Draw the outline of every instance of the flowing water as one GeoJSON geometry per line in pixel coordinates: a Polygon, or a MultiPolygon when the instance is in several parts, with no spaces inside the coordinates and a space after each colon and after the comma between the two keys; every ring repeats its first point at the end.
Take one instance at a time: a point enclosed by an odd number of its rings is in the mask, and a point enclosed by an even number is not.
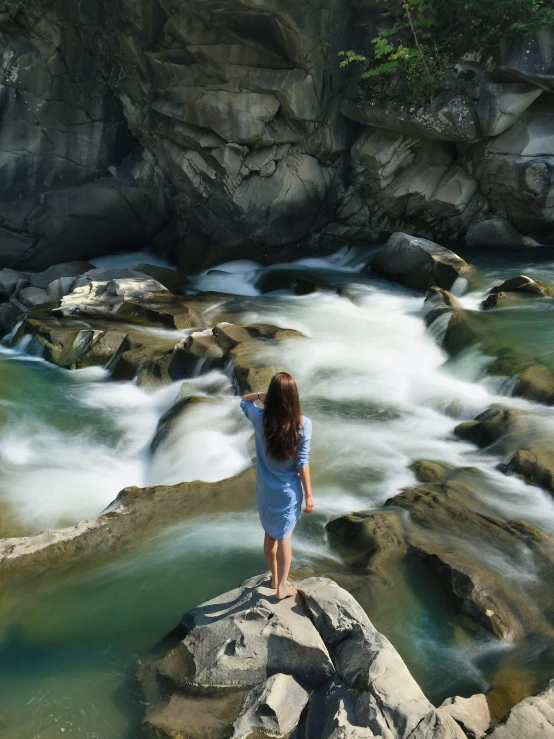
{"type": "MultiPolygon", "coordinates": [[[[226,291],[228,313],[241,322],[263,321],[301,330],[311,341],[292,341],[268,352],[268,358],[289,369],[299,381],[304,411],[314,422],[312,469],[317,512],[300,520],[295,533],[294,567],[340,567],[339,555],[327,544],[324,523],[342,513],[375,508],[416,480],[407,465],[422,458],[479,468],[485,482],[487,506],[500,517],[525,519],[554,535],[554,501],[547,494],[495,469],[501,458],[455,438],[451,432],[461,418],[472,418],[494,401],[535,412],[542,432],[552,438],[554,427],[549,410],[505,395],[510,384],[485,374],[490,358],[473,348],[455,361],[448,360],[424,325],[422,297],[402,287],[360,275],[370,253],[346,249],[327,259],[303,261],[296,266],[342,288],[298,296],[284,289],[262,297],[255,285],[261,267],[245,261],[226,264],[194,279],[195,289],[226,291]]],[[[254,501],[251,509],[242,513],[206,515],[168,529],[102,566],[78,568],[64,574],[53,572],[35,582],[10,583],[0,594],[0,730],[11,739],[65,737],[124,739],[139,737],[144,704],[135,675],[140,661],[176,625],[184,611],[265,569],[254,501]]],[[[25,354],[23,346],[0,351],[0,536],[31,533],[72,523],[100,512],[123,487],[202,479],[215,482],[249,467],[253,453],[249,423],[243,418],[229,378],[219,370],[186,381],[197,394],[214,396],[218,402],[194,406],[152,455],[150,445],[159,419],[177,399],[181,383],[153,391],[110,380],[102,370],[65,371],[25,354]]],[[[535,689],[553,673],[554,657],[551,643],[512,646],[464,631],[449,603],[423,572],[402,572],[402,583],[383,602],[364,604],[377,626],[393,641],[431,699],[486,690],[496,673],[535,689]]],[[[498,335],[549,365],[552,361],[552,311],[548,300],[544,306],[498,312],[498,335]]],[[[543,251],[539,263],[530,264],[527,254],[509,259],[470,257],[480,267],[482,283],[462,301],[475,308],[489,286],[522,271],[554,284],[554,260],[543,251]]],[[[488,565],[522,587],[537,576],[526,562],[515,564],[483,545],[480,555],[488,565]]],[[[153,259],[127,255],[120,266],[153,259]]],[[[102,266],[115,265],[113,258],[101,260],[102,266]]]]}

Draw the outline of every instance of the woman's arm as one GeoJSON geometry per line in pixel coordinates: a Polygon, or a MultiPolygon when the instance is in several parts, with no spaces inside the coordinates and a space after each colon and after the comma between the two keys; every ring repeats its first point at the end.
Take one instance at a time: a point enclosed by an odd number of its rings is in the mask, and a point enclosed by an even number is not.
{"type": "Polygon", "coordinates": [[[253,393],[249,393],[242,396],[242,400],[249,402],[255,402],[258,400],[265,403],[266,392],[255,392],[253,393]]]}
{"type": "Polygon", "coordinates": [[[299,473],[303,488],[306,506],[304,510],[305,513],[311,513],[314,509],[315,505],[314,503],[311,485],[310,471],[309,464],[307,464],[299,470],[299,473]]]}

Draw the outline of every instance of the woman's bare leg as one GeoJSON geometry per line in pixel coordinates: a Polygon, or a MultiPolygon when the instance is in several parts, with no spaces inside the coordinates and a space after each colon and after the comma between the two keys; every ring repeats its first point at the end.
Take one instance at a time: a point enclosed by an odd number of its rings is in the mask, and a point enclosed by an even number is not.
{"type": "Polygon", "coordinates": [[[277,540],[276,561],[277,559],[277,599],[282,599],[296,595],[297,591],[295,587],[288,583],[288,579],[292,558],[291,534],[285,539],[277,540]]]}
{"type": "Polygon", "coordinates": [[[267,563],[271,573],[271,587],[277,589],[278,580],[277,573],[277,562],[276,558],[277,548],[277,540],[265,533],[264,544],[264,552],[267,563]]]}

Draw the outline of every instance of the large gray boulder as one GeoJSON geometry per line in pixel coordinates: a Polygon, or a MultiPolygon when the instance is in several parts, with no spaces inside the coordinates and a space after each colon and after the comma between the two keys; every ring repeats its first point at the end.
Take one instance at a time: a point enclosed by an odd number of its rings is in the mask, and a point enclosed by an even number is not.
{"type": "Polygon", "coordinates": [[[543,691],[537,695],[526,698],[514,707],[510,712],[506,720],[489,735],[490,739],[554,739],[554,680],[551,680],[543,691]]]}
{"type": "Polygon", "coordinates": [[[17,296],[20,290],[29,286],[30,282],[27,274],[7,268],[0,270],[0,300],[4,301],[17,296]]]}
{"type": "Polygon", "coordinates": [[[221,715],[222,701],[226,701],[228,725],[214,727],[209,737],[232,736],[236,739],[271,736],[282,737],[291,735],[306,704],[306,718],[303,724],[306,739],[408,739],[415,736],[427,739],[465,739],[466,735],[445,709],[433,709],[391,643],[375,629],[355,599],[332,581],[325,578],[309,578],[298,583],[299,595],[279,602],[269,587],[268,576],[259,576],[246,581],[242,586],[188,612],[182,621],[186,634],[179,644],[142,671],[142,683],[150,703],[144,725],[147,731],[153,732],[163,726],[162,736],[201,736],[200,708],[206,706],[206,696],[213,696],[213,711],[221,715]],[[153,685],[169,687],[169,694],[153,690],[153,685]],[[244,703],[241,710],[232,701],[232,695],[244,703]],[[252,688],[245,698],[244,688],[252,688]]]}
{"type": "Polygon", "coordinates": [[[426,290],[436,285],[447,290],[451,288],[455,281],[469,272],[470,267],[465,261],[453,252],[433,242],[403,233],[395,233],[390,238],[371,263],[371,269],[384,276],[418,290],[426,290]]]}
{"type": "Polygon", "coordinates": [[[466,242],[467,246],[472,247],[500,248],[507,247],[520,247],[524,245],[523,239],[517,231],[509,221],[495,216],[488,216],[487,218],[474,222],[469,228],[466,234],[466,242]]]}

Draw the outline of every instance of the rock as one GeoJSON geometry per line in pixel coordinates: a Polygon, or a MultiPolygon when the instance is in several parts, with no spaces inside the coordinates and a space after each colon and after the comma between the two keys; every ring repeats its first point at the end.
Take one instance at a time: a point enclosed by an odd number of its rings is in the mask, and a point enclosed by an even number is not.
{"type": "Polygon", "coordinates": [[[472,421],[463,422],[455,427],[454,432],[459,437],[472,442],[481,448],[490,446],[501,440],[502,444],[496,449],[504,453],[515,445],[520,445],[523,439],[529,439],[534,429],[534,421],[533,417],[520,410],[510,409],[494,404],[472,421]]]}
{"type": "Polygon", "coordinates": [[[357,706],[360,696],[359,691],[348,688],[338,677],[334,677],[323,687],[312,694],[307,715],[305,734],[307,739],[372,739],[376,736],[369,727],[361,726],[357,717],[357,706]]]}
{"type": "Polygon", "coordinates": [[[218,344],[226,354],[232,349],[242,343],[247,342],[252,338],[246,327],[235,325],[227,322],[223,322],[216,325],[213,329],[213,334],[218,344]]]}
{"type": "Polygon", "coordinates": [[[554,681],[550,681],[546,688],[538,695],[526,698],[512,709],[504,723],[496,728],[489,736],[493,739],[523,739],[523,737],[547,739],[554,739],[554,681]]]}
{"type": "Polygon", "coordinates": [[[60,300],[65,296],[70,294],[73,289],[75,281],[75,277],[60,277],[50,283],[47,288],[47,294],[50,301],[55,301],[60,300]]]}
{"type": "Polygon", "coordinates": [[[523,238],[509,221],[500,218],[496,216],[490,216],[471,225],[466,234],[466,243],[468,247],[483,247],[487,248],[496,247],[500,248],[511,247],[520,247],[524,245],[523,238]]]}
{"type": "Polygon", "coordinates": [[[554,497],[554,450],[547,448],[539,448],[519,449],[503,469],[508,472],[512,472],[520,476],[528,483],[542,488],[550,492],[554,497]]]}
{"type": "Polygon", "coordinates": [[[333,546],[340,549],[344,561],[359,568],[364,566],[370,560],[375,567],[375,555],[387,553],[394,550],[404,551],[406,547],[405,539],[402,526],[395,513],[388,511],[379,511],[376,516],[373,512],[362,512],[342,516],[329,522],[326,526],[330,541],[333,546]]]}
{"type": "Polygon", "coordinates": [[[502,307],[520,299],[525,299],[541,297],[554,297],[554,289],[550,286],[543,282],[538,281],[524,275],[512,278],[493,288],[482,304],[483,309],[502,307]]]}
{"type": "Polygon", "coordinates": [[[482,136],[489,137],[497,136],[513,126],[524,111],[540,96],[542,91],[534,85],[518,83],[495,83],[488,81],[482,80],[475,86],[474,93],[475,99],[474,106],[479,122],[482,136]]]}
{"type": "MultiPolygon", "coordinates": [[[[517,232],[540,243],[549,242],[552,233],[550,216],[551,200],[549,196],[554,182],[554,176],[550,168],[550,157],[554,108],[549,95],[540,97],[524,112],[513,126],[498,136],[472,145],[467,150],[464,161],[466,166],[479,184],[479,190],[486,198],[492,211],[501,214],[508,214],[510,222],[517,232]]],[[[504,234],[502,238],[520,245],[529,239],[518,239],[512,232],[504,234]]],[[[495,220],[495,230],[499,226],[495,220]]]]}
{"type": "Polygon", "coordinates": [[[16,297],[20,290],[30,285],[29,278],[27,274],[11,269],[2,269],[0,272],[0,300],[5,301],[13,297],[16,297]]]}
{"type": "Polygon", "coordinates": [[[308,739],[367,739],[378,736],[387,739],[408,739],[431,712],[436,723],[453,729],[448,736],[457,739],[463,735],[448,714],[433,709],[390,642],[376,630],[354,598],[327,578],[309,578],[298,583],[299,596],[279,602],[269,588],[266,575],[249,579],[240,587],[188,612],[182,620],[186,635],[178,644],[142,672],[142,684],[150,704],[145,726],[163,726],[164,736],[205,736],[209,699],[215,702],[213,712],[222,713],[216,701],[228,699],[226,721],[234,721],[233,731],[221,732],[220,726],[209,737],[295,736],[298,731],[308,739]],[[245,688],[252,688],[240,713],[234,704],[235,718],[230,718],[231,696],[243,696],[245,688]],[[156,686],[164,685],[163,695],[156,686]],[[301,713],[306,718],[298,724],[301,713]]]}
{"type": "Polygon", "coordinates": [[[554,90],[554,66],[552,60],[552,50],[554,46],[554,34],[550,28],[544,28],[522,38],[517,38],[510,42],[505,41],[502,45],[499,70],[517,78],[525,80],[540,88],[550,91],[554,90]]]}
{"type": "Polygon", "coordinates": [[[27,313],[28,307],[14,300],[0,304],[0,335],[2,337],[11,332],[27,313]]]}
{"type": "Polygon", "coordinates": [[[102,514],[64,529],[49,531],[29,537],[4,539],[0,541],[0,580],[27,573],[37,574],[56,567],[68,567],[84,561],[89,561],[136,544],[137,532],[145,536],[181,519],[212,511],[227,511],[240,510],[250,505],[254,491],[254,476],[252,468],[235,477],[217,483],[193,482],[170,486],[158,486],[146,488],[126,487],[102,514]]]}
{"type": "Polygon", "coordinates": [[[455,720],[451,716],[448,712],[441,709],[437,709],[429,712],[410,735],[410,739],[467,739],[466,735],[455,720]]]}
{"type": "Polygon", "coordinates": [[[23,304],[29,308],[33,308],[50,302],[49,296],[46,290],[35,287],[26,287],[19,291],[18,296],[18,300],[23,304]]]}
{"type": "Polygon", "coordinates": [[[419,482],[435,482],[445,480],[454,468],[453,466],[426,460],[421,460],[411,463],[409,467],[414,473],[419,482]]]}
{"type": "Polygon", "coordinates": [[[139,272],[145,274],[154,279],[174,294],[180,294],[184,292],[189,285],[189,281],[187,277],[172,269],[146,263],[130,266],[130,270],[139,272]]]}
{"type": "Polygon", "coordinates": [[[411,525],[404,530],[411,553],[423,559],[440,577],[442,582],[459,601],[460,611],[481,627],[506,641],[514,641],[537,629],[545,628],[540,611],[503,577],[484,564],[472,551],[471,544],[464,546],[463,541],[486,541],[489,546],[505,553],[523,546],[536,561],[538,567],[549,567],[548,562],[554,562],[554,542],[539,530],[517,522],[503,522],[484,510],[478,496],[467,483],[452,478],[443,482],[426,484],[403,492],[389,500],[386,504],[398,506],[409,512],[411,525]],[[444,537],[450,535],[460,541],[456,547],[445,543],[444,537]]]}
{"type": "Polygon", "coordinates": [[[30,275],[30,283],[32,287],[47,289],[52,282],[61,278],[75,278],[91,270],[95,269],[91,263],[83,261],[73,261],[54,265],[41,272],[35,273],[30,275]]]}
{"type": "Polygon", "coordinates": [[[296,607],[294,598],[276,602],[274,592],[267,585],[267,576],[261,576],[248,581],[240,588],[208,602],[185,614],[182,621],[187,633],[184,640],[155,664],[156,671],[177,687],[196,691],[212,688],[250,687],[261,683],[274,674],[282,672],[292,676],[305,688],[311,690],[317,689],[327,681],[334,671],[326,646],[317,631],[303,613],[296,607]]]}
{"type": "Polygon", "coordinates": [[[123,278],[100,282],[88,281],[82,286],[76,284],[72,292],[63,298],[57,313],[65,317],[77,315],[107,317],[116,313],[125,302],[150,300],[153,294],[166,292],[166,288],[151,278],[123,278]]]}
{"type": "Polygon", "coordinates": [[[149,447],[154,454],[158,448],[167,438],[172,432],[176,425],[183,417],[189,409],[197,405],[213,402],[213,399],[204,396],[186,395],[181,392],[179,398],[175,404],[162,416],[158,422],[155,435],[149,447]]]}
{"type": "Polygon", "coordinates": [[[482,739],[490,725],[491,718],[485,694],[476,694],[468,698],[463,698],[458,696],[446,699],[440,707],[443,711],[449,713],[461,727],[469,739],[482,739]]]}
{"type": "Polygon", "coordinates": [[[421,239],[402,233],[396,233],[391,236],[385,245],[378,253],[371,265],[371,269],[384,276],[418,290],[426,290],[435,285],[449,290],[458,277],[463,276],[470,270],[469,265],[461,258],[449,250],[425,239],[421,239]]]}
{"type": "Polygon", "coordinates": [[[390,736],[407,737],[432,707],[402,661],[395,649],[385,637],[376,631],[364,612],[354,598],[336,585],[323,578],[312,578],[301,583],[302,597],[315,626],[325,642],[334,650],[334,661],[337,674],[346,685],[361,692],[356,711],[359,725],[370,728],[376,736],[390,736]]]}
{"type": "Polygon", "coordinates": [[[298,723],[302,712],[309,699],[309,695],[292,676],[278,673],[256,687],[249,693],[241,712],[235,722],[232,739],[245,739],[259,732],[262,736],[283,737],[289,736],[298,723]]]}
{"type": "Polygon", "coordinates": [[[86,367],[97,366],[108,368],[114,367],[118,362],[123,353],[129,350],[131,343],[128,333],[124,331],[114,330],[106,331],[95,331],[92,342],[84,355],[79,356],[75,363],[75,367],[81,369],[86,367]]]}
{"type": "Polygon", "coordinates": [[[514,395],[526,398],[532,401],[549,405],[554,405],[554,375],[545,367],[541,365],[534,365],[524,370],[517,379],[513,392],[514,395]]]}
{"type": "Polygon", "coordinates": [[[215,337],[212,329],[206,329],[202,331],[193,331],[183,343],[183,350],[197,360],[203,360],[202,365],[206,367],[205,362],[208,362],[208,366],[214,366],[222,363],[225,354],[215,337]]]}
{"type": "Polygon", "coordinates": [[[363,101],[344,100],[340,111],[348,118],[364,125],[414,137],[444,141],[472,142],[478,139],[475,114],[469,101],[460,95],[451,97],[446,93],[441,93],[431,104],[418,106],[394,104],[382,104],[370,101],[363,101]]]}

